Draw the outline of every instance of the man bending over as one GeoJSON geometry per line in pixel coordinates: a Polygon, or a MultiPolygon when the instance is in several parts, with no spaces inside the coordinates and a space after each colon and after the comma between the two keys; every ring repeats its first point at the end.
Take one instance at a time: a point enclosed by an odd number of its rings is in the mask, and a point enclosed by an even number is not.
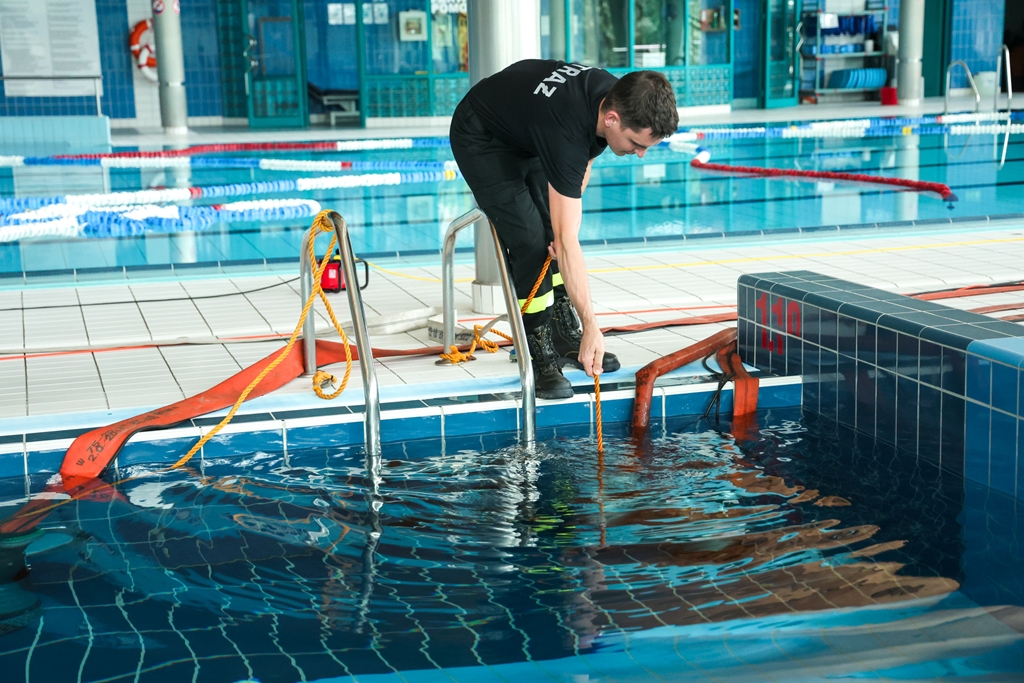
{"type": "Polygon", "coordinates": [[[617,155],[637,154],[641,158],[650,147],[677,131],[678,119],[673,89],[663,74],[651,71],[630,72],[620,79],[601,69],[553,60],[523,60],[476,84],[453,113],[450,136],[453,154],[480,208],[492,221],[506,249],[520,306],[525,303],[549,253],[555,257],[523,319],[536,378],[536,396],[547,399],[572,397],[571,383],[562,376],[561,367],[570,363],[592,376],[621,367],[617,358],[604,350],[604,340],[593,311],[586,268],[579,240],[583,193],[588,185],[593,161],[607,146],[617,155]]]}

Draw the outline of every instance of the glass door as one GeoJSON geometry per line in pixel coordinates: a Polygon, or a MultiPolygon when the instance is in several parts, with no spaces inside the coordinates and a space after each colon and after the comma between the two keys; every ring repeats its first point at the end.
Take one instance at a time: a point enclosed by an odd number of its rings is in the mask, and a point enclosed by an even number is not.
{"type": "Polygon", "coordinates": [[[241,0],[245,35],[243,41],[247,72],[246,81],[249,123],[251,128],[276,127],[304,127],[308,125],[308,100],[306,76],[302,5],[301,0],[241,0]]]}
{"type": "Polygon", "coordinates": [[[767,15],[764,24],[766,33],[764,42],[765,50],[763,86],[764,108],[770,108],[798,105],[799,75],[797,48],[799,12],[799,0],[768,0],[766,8],[767,15]]]}

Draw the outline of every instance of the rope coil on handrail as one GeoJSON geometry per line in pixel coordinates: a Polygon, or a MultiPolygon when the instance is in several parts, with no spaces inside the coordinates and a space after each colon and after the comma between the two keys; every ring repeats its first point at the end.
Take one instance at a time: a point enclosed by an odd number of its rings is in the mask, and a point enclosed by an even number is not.
{"type": "Polygon", "coordinates": [[[312,388],[318,397],[325,400],[331,400],[341,395],[345,390],[350,379],[352,368],[352,355],[347,336],[338,321],[332,307],[321,287],[321,277],[334,252],[338,236],[334,234],[322,260],[318,264],[315,254],[315,238],[321,232],[334,232],[334,226],[327,217],[330,212],[324,209],[315,217],[312,227],[313,233],[308,246],[310,263],[316,264],[312,275],[313,281],[313,289],[303,308],[299,319],[287,344],[268,366],[261,371],[242,392],[226,416],[212,429],[207,433],[181,458],[171,466],[172,469],[179,468],[187,463],[209,440],[223,429],[232,420],[242,404],[268,374],[274,370],[288,355],[300,336],[306,319],[317,296],[322,300],[332,323],[339,334],[345,349],[346,368],[341,383],[333,393],[327,394],[322,387],[336,384],[336,378],[326,371],[318,370],[312,378],[312,388]]]}

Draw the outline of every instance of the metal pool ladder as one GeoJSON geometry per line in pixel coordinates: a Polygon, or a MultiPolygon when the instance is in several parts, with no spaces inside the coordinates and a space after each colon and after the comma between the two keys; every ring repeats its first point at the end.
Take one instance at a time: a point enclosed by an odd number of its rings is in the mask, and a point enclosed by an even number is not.
{"type": "Polygon", "coordinates": [[[1001,78],[1004,65],[1006,75],[1008,100],[1007,104],[1006,125],[1001,158],[998,168],[1002,169],[1005,164],[1012,121],[1012,101],[1013,95],[1010,59],[1010,53],[1007,45],[1002,44],[997,55],[996,72],[996,84],[994,96],[994,111],[997,117],[997,123],[999,118],[999,99],[1001,88],[1001,78]]]}
{"type": "Polygon", "coordinates": [[[442,255],[443,316],[443,343],[446,352],[455,342],[454,267],[455,242],[458,232],[479,221],[488,221],[493,239],[506,306],[506,314],[495,319],[487,327],[500,319],[507,319],[510,324],[515,347],[522,388],[521,414],[522,438],[525,443],[533,443],[536,439],[535,415],[536,409],[535,384],[531,358],[526,341],[526,334],[519,308],[518,299],[510,277],[506,255],[496,231],[485,214],[480,209],[474,209],[450,222],[445,234],[442,255]]]}
{"type": "Polygon", "coordinates": [[[975,113],[979,113],[981,97],[970,70],[967,64],[962,60],[954,60],[948,66],[946,70],[945,77],[944,114],[949,114],[950,83],[952,70],[957,65],[962,66],[966,74],[975,97],[975,113]]]}
{"type": "MultiPolygon", "coordinates": [[[[334,210],[327,215],[333,225],[341,254],[347,296],[358,354],[365,402],[364,429],[367,473],[375,482],[379,479],[381,450],[379,393],[372,351],[368,337],[362,300],[358,284],[355,262],[347,225],[343,217],[334,210]]],[[[303,304],[308,300],[313,290],[312,265],[309,258],[309,242],[316,235],[314,226],[303,235],[300,251],[300,291],[303,304]]],[[[311,376],[317,371],[315,324],[315,317],[311,311],[304,323],[302,339],[303,351],[304,375],[311,376]]]]}

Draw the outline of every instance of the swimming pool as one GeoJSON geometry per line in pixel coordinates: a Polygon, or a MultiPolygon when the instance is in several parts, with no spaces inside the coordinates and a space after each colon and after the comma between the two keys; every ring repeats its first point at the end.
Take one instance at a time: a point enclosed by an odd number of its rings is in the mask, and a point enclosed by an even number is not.
{"type": "MultiPolygon", "coordinates": [[[[1009,680],[1024,669],[1024,589],[1019,571],[1021,511],[1006,497],[897,454],[891,448],[794,408],[760,412],[760,434],[733,437],[728,424],[678,418],[645,444],[632,442],[621,425],[610,425],[606,453],[599,458],[586,431],[559,427],[532,451],[517,446],[514,433],[391,444],[384,449],[384,482],[376,493],[366,486],[359,449],[310,449],[293,453],[258,452],[207,460],[201,470],[168,472],[144,465],[120,469],[123,482],[52,509],[31,538],[3,540],[4,580],[0,590],[0,665],[18,681],[458,681],[525,680],[809,681],[834,676],[905,679],[1009,680]]],[[[25,501],[24,480],[0,482],[5,512],[25,501]]],[[[46,497],[46,474],[31,478],[32,495],[46,497]]]]}
{"type": "MultiPolygon", "coordinates": [[[[950,209],[938,197],[845,183],[724,176],[690,167],[690,156],[663,147],[651,150],[643,159],[600,156],[584,204],[583,241],[593,243],[635,243],[767,234],[854,226],[892,229],[983,216],[1018,216],[1024,212],[1024,199],[1017,188],[1024,180],[1024,139],[1011,134],[1005,164],[1001,160],[1003,135],[992,133],[948,135],[895,135],[886,137],[748,138],[703,140],[714,161],[739,165],[848,171],[948,183],[960,199],[950,209]]],[[[224,272],[241,269],[291,268],[308,218],[278,218],[273,220],[216,222],[198,230],[169,227],[156,230],[98,231],[105,236],[81,240],[34,238],[0,244],[0,284],[21,284],[32,279],[102,281],[144,276],[147,271],[224,272]]],[[[349,221],[355,252],[367,258],[437,254],[447,222],[471,208],[471,196],[461,179],[420,181],[410,173],[400,184],[259,194],[236,199],[283,198],[310,200],[339,211],[349,221]]],[[[0,198],[167,188],[205,187],[292,180],[325,173],[224,167],[219,164],[253,156],[252,152],[203,155],[214,165],[144,169],[56,166],[28,166],[0,169],[0,198]]],[[[347,161],[370,166],[429,164],[442,168],[452,157],[444,144],[401,149],[336,152],[267,151],[256,155],[271,160],[347,161]]],[[[198,199],[181,205],[214,205],[218,199],[198,199]]],[[[468,233],[460,244],[468,247],[468,233]]]]}

